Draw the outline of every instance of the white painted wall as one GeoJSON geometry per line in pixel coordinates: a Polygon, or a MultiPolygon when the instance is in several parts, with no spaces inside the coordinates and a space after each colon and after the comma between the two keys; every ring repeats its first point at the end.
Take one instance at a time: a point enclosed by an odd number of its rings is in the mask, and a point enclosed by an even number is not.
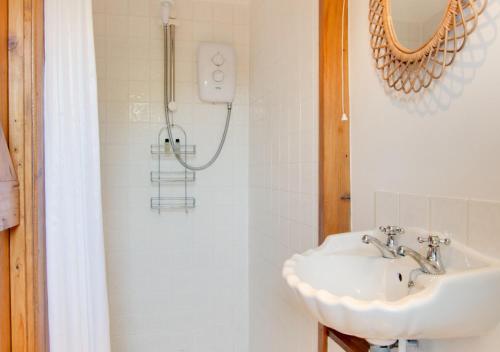
{"type": "MultiPolygon", "coordinates": [[[[200,41],[211,40],[232,43],[238,54],[238,88],[228,140],[220,158],[211,169],[198,173],[196,183],[188,189],[197,199],[197,208],[188,214],[181,212],[167,212],[160,215],[150,210],[150,198],[157,190],[150,183],[149,172],[156,166],[150,154],[150,144],[155,143],[158,131],[163,124],[163,49],[162,30],[158,0],[94,0],[95,30],[98,68],[105,228],[113,352],[151,352],[159,350],[173,352],[244,352],[248,350],[248,155],[249,7],[246,0],[197,1],[176,0],[176,15],[178,19],[177,64],[177,94],[179,109],[175,121],[186,128],[190,142],[197,145],[198,155],[192,162],[196,165],[206,161],[214,152],[223,128],[226,106],[215,107],[198,101],[196,81],[196,48],[200,41]]],[[[182,193],[182,187],[169,187],[172,194],[182,193]]],[[[180,169],[176,161],[170,161],[171,168],[180,169]]]]}
{"type": "MultiPolygon", "coordinates": [[[[374,66],[369,45],[368,17],[368,0],[350,2],[350,63],[352,143],[352,217],[354,230],[373,228],[376,223],[398,222],[406,226],[419,226],[427,229],[444,231],[490,254],[500,256],[500,115],[498,111],[498,80],[500,76],[500,39],[498,33],[500,22],[500,3],[491,1],[477,29],[456,61],[443,78],[422,94],[415,96],[400,96],[387,89],[374,66]]],[[[484,337],[449,341],[423,341],[419,350],[427,352],[488,352],[497,350],[500,339],[500,328],[484,337]]]]}
{"type": "Polygon", "coordinates": [[[251,66],[250,171],[250,217],[249,221],[250,267],[250,352],[315,352],[317,348],[317,323],[299,309],[289,293],[281,274],[283,262],[295,252],[301,252],[316,245],[318,234],[318,181],[318,1],[302,0],[251,0],[251,35],[250,58],[251,66]]]}

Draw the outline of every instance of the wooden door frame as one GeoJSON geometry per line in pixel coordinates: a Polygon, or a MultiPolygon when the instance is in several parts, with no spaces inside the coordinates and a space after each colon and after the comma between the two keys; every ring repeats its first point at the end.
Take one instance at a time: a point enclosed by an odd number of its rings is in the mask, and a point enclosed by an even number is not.
{"type": "Polygon", "coordinates": [[[43,136],[43,83],[44,61],[44,0],[8,0],[8,46],[9,52],[8,61],[9,83],[9,148],[19,182],[20,196],[20,225],[10,230],[11,347],[11,352],[48,352],[48,326],[46,280],[45,241],[45,222],[43,136]]]}
{"type": "MultiPolygon", "coordinates": [[[[319,169],[319,243],[323,242],[327,236],[350,231],[351,227],[350,176],[350,121],[342,121],[342,98],[344,98],[345,111],[349,116],[348,24],[348,0],[344,4],[343,0],[320,0],[319,27],[320,46],[319,65],[320,82],[319,93],[320,118],[319,169]],[[344,78],[344,97],[342,93],[342,73],[344,78]]],[[[319,324],[318,347],[319,352],[327,352],[329,337],[335,341],[347,352],[367,352],[369,347],[365,340],[343,334],[319,324]]]]}

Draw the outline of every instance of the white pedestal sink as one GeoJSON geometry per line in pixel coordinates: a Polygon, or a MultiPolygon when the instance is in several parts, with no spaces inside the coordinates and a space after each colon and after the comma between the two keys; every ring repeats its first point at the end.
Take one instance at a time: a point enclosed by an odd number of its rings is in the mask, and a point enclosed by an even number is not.
{"type": "MultiPolygon", "coordinates": [[[[296,297],[319,322],[345,334],[361,337],[376,345],[388,345],[399,339],[441,339],[480,336],[500,323],[500,261],[485,256],[455,241],[446,248],[442,248],[442,255],[447,273],[439,276],[417,275],[413,288],[408,287],[411,272],[418,268],[416,262],[407,257],[399,259],[384,259],[374,246],[361,243],[362,234],[369,234],[385,242],[384,235],[368,232],[330,236],[323,245],[301,255],[297,254],[284,263],[283,275],[296,297]]],[[[425,254],[425,246],[417,243],[416,234],[402,235],[402,243],[425,254]]]]}

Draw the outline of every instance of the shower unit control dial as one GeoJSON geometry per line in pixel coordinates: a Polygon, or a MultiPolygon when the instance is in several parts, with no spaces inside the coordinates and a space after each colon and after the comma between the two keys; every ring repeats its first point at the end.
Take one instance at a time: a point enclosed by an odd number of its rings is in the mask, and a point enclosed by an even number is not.
{"type": "Polygon", "coordinates": [[[199,45],[198,54],[198,68],[199,96],[202,101],[213,103],[231,103],[234,99],[236,83],[236,59],[234,49],[230,45],[215,43],[203,43],[199,45]]]}
{"type": "Polygon", "coordinates": [[[212,63],[218,67],[223,65],[225,61],[225,59],[223,55],[219,52],[213,56],[212,59],[212,63]]]}

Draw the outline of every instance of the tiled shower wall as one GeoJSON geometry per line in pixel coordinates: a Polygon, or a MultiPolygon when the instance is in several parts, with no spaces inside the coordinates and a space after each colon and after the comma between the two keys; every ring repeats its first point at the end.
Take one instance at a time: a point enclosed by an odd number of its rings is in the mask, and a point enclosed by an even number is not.
{"type": "MultiPolygon", "coordinates": [[[[156,213],[150,210],[150,197],[156,195],[149,174],[156,164],[150,154],[150,145],[157,140],[157,132],[163,125],[163,43],[158,0],[94,0],[94,24],[98,68],[105,232],[113,352],[151,352],[155,351],[184,352],[245,352],[248,348],[248,134],[248,84],[249,80],[248,53],[249,40],[248,5],[245,1],[176,1],[177,33],[177,101],[180,108],[174,120],[187,130],[189,142],[197,145],[198,155],[190,161],[194,164],[205,162],[214,152],[223,129],[226,107],[200,103],[197,96],[196,73],[196,51],[199,41],[220,41],[234,44],[238,58],[238,84],[233,116],[227,143],[218,162],[207,171],[197,173],[197,181],[187,189],[197,199],[197,208],[189,213],[179,212],[156,213]]],[[[182,187],[171,187],[167,190],[173,195],[182,195],[182,187]]],[[[173,169],[181,170],[175,160],[167,164],[173,169]]]]}
{"type": "Polygon", "coordinates": [[[250,266],[250,352],[316,352],[317,334],[316,323],[298,309],[288,293],[281,275],[283,262],[295,252],[301,252],[316,245],[318,236],[318,189],[318,105],[318,56],[318,1],[302,0],[251,0],[251,66],[250,171],[250,218],[249,222],[250,266]]]}

